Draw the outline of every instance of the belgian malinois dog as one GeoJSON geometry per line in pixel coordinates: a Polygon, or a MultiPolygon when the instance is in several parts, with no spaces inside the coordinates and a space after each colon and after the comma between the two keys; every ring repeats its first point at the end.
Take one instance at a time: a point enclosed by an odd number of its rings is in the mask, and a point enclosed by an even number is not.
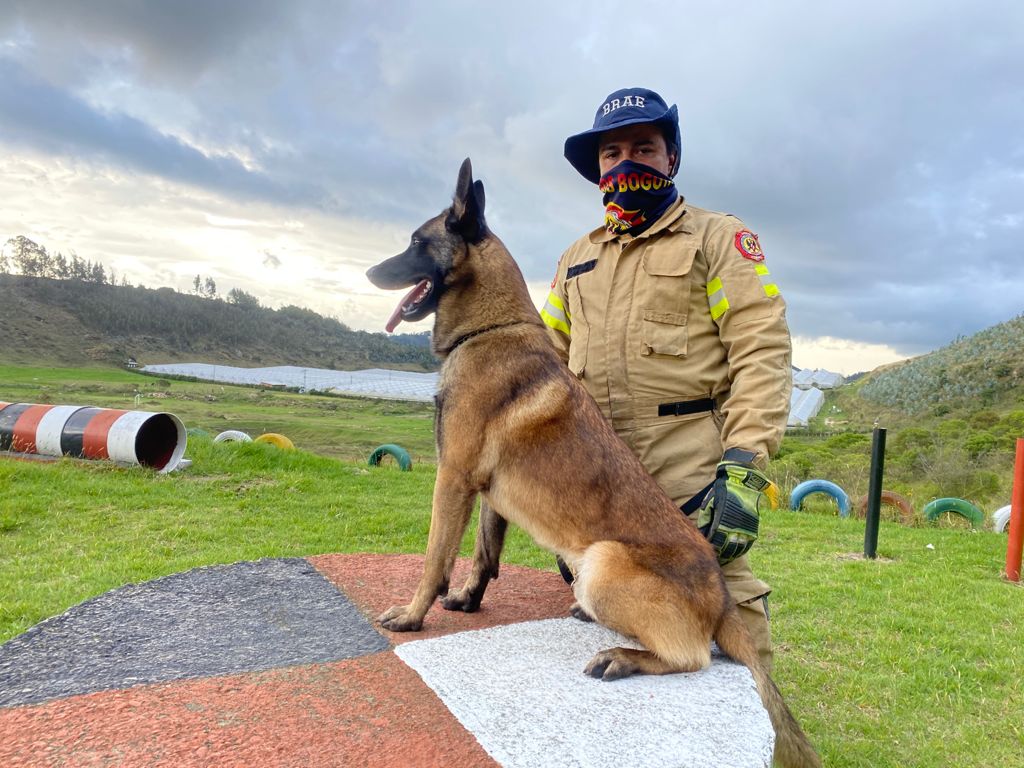
{"type": "Polygon", "coordinates": [[[636,639],[646,650],[617,647],[599,652],[583,670],[590,676],[608,681],[636,674],[662,674],[697,671],[710,665],[710,641],[751,671],[776,733],[775,759],[787,768],[819,766],[821,762],[759,661],[757,651],[730,598],[713,549],[689,519],[685,517],[616,434],[586,390],[558,358],[517,265],[501,241],[486,228],[483,184],[473,179],[469,158],[461,165],[452,206],[416,229],[406,250],[367,271],[371,283],[386,290],[412,287],[387,323],[389,332],[402,320],[415,321],[435,312],[432,349],[443,361],[436,403],[437,473],[423,575],[410,604],[391,607],[378,620],[390,631],[417,631],[437,596],[449,610],[476,611],[490,579],[496,577],[507,521],[522,527],[542,546],[559,555],[575,572],[573,613],[636,639]],[[463,588],[447,592],[454,561],[478,494],[484,497],[473,568],[463,588]]]}

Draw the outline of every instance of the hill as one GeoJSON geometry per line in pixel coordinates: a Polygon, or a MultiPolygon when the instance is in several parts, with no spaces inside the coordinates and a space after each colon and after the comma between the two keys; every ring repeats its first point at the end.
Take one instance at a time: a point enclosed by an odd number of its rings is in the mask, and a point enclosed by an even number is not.
{"type": "Polygon", "coordinates": [[[990,406],[1006,399],[1006,395],[1024,388],[1024,314],[1017,317],[956,341],[931,353],[873,372],[860,389],[861,397],[878,404],[916,414],[931,410],[941,415],[969,403],[990,406]]]}
{"type": "Polygon", "coordinates": [[[436,369],[437,363],[420,335],[403,343],[382,334],[351,330],[339,321],[293,305],[276,310],[261,306],[254,296],[232,291],[230,300],[178,293],[170,288],[153,289],[82,280],[0,274],[0,360],[12,363],[72,365],[97,364],[123,365],[129,356],[141,363],[196,361],[247,366],[294,365],[348,370],[371,367],[388,367],[423,371],[436,369]]]}

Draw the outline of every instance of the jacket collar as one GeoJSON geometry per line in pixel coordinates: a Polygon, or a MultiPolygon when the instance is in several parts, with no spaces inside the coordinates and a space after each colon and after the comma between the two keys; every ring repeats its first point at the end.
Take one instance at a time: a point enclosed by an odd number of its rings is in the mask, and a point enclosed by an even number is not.
{"type": "Polygon", "coordinates": [[[609,232],[605,227],[600,227],[592,231],[589,236],[590,243],[601,244],[619,240],[624,245],[636,239],[646,238],[664,230],[693,234],[685,225],[689,223],[686,215],[688,208],[684,199],[681,195],[678,200],[649,228],[635,238],[627,234],[617,234],[609,232]]]}

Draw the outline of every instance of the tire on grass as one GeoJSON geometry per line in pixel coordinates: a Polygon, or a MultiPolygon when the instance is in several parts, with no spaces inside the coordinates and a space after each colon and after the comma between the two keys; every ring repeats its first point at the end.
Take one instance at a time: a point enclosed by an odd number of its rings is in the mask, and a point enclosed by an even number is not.
{"type": "Polygon", "coordinates": [[[993,530],[1000,533],[1009,531],[1009,522],[1011,510],[1011,504],[1000,508],[993,513],[993,530]]]}
{"type": "Polygon", "coordinates": [[[790,509],[799,510],[804,498],[813,493],[824,493],[832,497],[838,505],[840,517],[848,517],[850,510],[850,502],[849,497],[843,489],[834,483],[822,479],[806,480],[798,485],[791,492],[790,509]]]}
{"type": "Polygon", "coordinates": [[[266,443],[283,450],[296,450],[292,441],[284,435],[276,433],[264,433],[255,438],[253,442],[262,443],[266,443]]]}
{"type": "Polygon", "coordinates": [[[376,448],[369,457],[368,462],[368,466],[380,466],[381,461],[386,454],[393,457],[398,463],[402,471],[411,471],[412,467],[412,461],[407,451],[399,446],[394,444],[384,444],[376,448]]]}
{"type": "MultiPolygon", "coordinates": [[[[911,502],[905,497],[893,491],[883,490],[881,493],[881,503],[897,509],[900,514],[900,522],[905,525],[912,524],[914,517],[914,511],[911,502]]],[[[859,499],[857,507],[857,516],[862,519],[866,517],[868,505],[868,496],[864,495],[859,499]]]]}
{"type": "Polygon", "coordinates": [[[935,522],[944,513],[954,513],[963,517],[969,521],[972,528],[982,527],[984,520],[984,516],[980,509],[973,504],[963,499],[949,497],[932,500],[923,509],[923,515],[930,521],[935,522]]]}
{"type": "Polygon", "coordinates": [[[249,435],[244,432],[236,430],[229,430],[219,433],[214,439],[214,443],[238,441],[239,442],[249,442],[253,440],[249,435]]]}

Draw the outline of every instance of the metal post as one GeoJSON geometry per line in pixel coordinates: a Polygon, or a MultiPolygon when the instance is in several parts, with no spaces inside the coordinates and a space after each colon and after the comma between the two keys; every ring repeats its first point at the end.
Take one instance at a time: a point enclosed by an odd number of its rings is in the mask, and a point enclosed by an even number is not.
{"type": "Polygon", "coordinates": [[[1006,559],[1006,576],[1010,581],[1019,582],[1024,544],[1024,438],[1018,438],[1016,442],[1016,452],[1013,488],[1011,498],[1011,511],[1009,525],[1009,534],[1006,559]]]}
{"type": "Polygon", "coordinates": [[[866,521],[864,553],[866,558],[876,559],[881,500],[882,484],[884,463],[886,428],[875,427],[873,434],[870,475],[866,521]]]}

